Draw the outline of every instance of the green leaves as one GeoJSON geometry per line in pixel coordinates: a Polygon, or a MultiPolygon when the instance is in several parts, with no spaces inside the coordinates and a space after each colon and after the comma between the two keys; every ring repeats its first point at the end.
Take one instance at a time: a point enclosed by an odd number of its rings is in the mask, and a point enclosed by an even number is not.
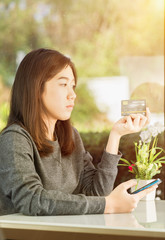
{"type": "Polygon", "coordinates": [[[124,163],[120,163],[117,165],[122,166],[126,166],[130,169],[128,171],[134,174],[135,174],[136,179],[152,179],[155,175],[160,173],[162,166],[165,162],[165,155],[163,156],[162,157],[162,153],[165,153],[164,149],[157,147],[158,140],[158,136],[155,136],[151,145],[151,139],[148,143],[140,141],[138,142],[140,143],[134,142],[135,148],[136,157],[135,161],[130,160],[130,161],[127,160],[123,158],[119,159],[124,163]]]}

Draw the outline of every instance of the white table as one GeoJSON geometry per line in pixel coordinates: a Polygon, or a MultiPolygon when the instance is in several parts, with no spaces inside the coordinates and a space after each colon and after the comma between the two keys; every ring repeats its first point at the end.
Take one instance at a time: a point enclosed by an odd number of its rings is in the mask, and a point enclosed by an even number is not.
{"type": "Polygon", "coordinates": [[[158,200],[156,201],[149,201],[151,202],[140,201],[137,208],[133,213],[125,214],[107,214],[85,215],[61,216],[45,216],[39,217],[29,216],[25,216],[21,214],[16,214],[0,216],[0,227],[3,231],[5,237],[9,239],[32,240],[50,240],[54,239],[61,240],[59,239],[66,240],[64,239],[71,240],[102,240],[111,239],[115,240],[120,239],[124,240],[133,239],[143,239],[147,240],[152,239],[165,239],[165,200],[158,200]]]}

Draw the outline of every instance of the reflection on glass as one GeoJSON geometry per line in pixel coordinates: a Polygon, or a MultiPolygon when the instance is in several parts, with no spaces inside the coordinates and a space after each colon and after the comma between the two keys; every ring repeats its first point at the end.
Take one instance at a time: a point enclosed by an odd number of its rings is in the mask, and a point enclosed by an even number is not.
{"type": "Polygon", "coordinates": [[[140,204],[141,206],[140,211],[137,211],[135,210],[134,214],[137,220],[140,224],[147,223],[152,223],[157,221],[156,207],[155,202],[156,201],[141,201],[140,204]]]}
{"type": "Polygon", "coordinates": [[[105,221],[105,225],[111,227],[117,227],[134,228],[145,228],[140,224],[139,223],[133,214],[129,213],[130,214],[105,214],[104,217],[105,221]]]}

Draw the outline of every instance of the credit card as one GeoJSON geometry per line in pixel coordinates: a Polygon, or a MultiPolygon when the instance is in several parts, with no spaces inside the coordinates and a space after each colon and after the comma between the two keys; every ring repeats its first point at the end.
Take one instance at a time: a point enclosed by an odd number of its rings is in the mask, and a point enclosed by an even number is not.
{"type": "Polygon", "coordinates": [[[142,99],[143,100],[122,100],[121,103],[121,115],[123,116],[127,116],[131,114],[137,114],[137,113],[141,114],[146,115],[146,100],[142,99]]]}

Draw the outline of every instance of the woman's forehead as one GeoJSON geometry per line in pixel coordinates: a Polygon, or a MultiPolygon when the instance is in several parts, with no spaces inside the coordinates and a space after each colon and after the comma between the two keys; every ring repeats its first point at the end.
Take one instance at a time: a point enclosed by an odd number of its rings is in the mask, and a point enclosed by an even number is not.
{"type": "Polygon", "coordinates": [[[68,66],[62,69],[56,76],[56,78],[61,79],[62,77],[67,78],[71,80],[74,80],[75,81],[74,75],[71,67],[68,65],[68,66]]]}

